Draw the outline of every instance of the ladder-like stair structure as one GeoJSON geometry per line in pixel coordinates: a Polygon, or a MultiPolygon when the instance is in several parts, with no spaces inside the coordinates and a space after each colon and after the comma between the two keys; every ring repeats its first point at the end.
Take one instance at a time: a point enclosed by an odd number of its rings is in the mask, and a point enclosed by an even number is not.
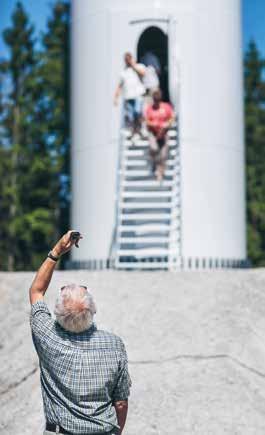
{"type": "Polygon", "coordinates": [[[181,204],[180,189],[180,156],[178,142],[178,132],[177,123],[169,131],[169,150],[167,164],[164,178],[162,182],[157,181],[155,176],[152,172],[149,154],[149,143],[148,138],[135,140],[130,137],[129,132],[123,131],[121,135],[118,196],[117,200],[116,235],[114,255],[115,269],[171,269],[178,268],[180,264],[181,232],[180,208],[181,204]]]}

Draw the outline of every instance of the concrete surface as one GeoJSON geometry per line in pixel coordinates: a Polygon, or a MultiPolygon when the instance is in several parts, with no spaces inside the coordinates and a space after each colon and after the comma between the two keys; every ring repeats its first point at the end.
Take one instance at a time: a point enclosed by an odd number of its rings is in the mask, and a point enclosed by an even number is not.
{"type": "MultiPolygon", "coordinates": [[[[95,319],[98,327],[110,330],[121,336],[126,343],[129,359],[129,367],[133,383],[127,423],[124,435],[182,435],[186,434],[211,435],[227,434],[236,435],[265,435],[265,269],[258,270],[172,273],[166,272],[89,272],[85,271],[69,272],[56,272],[47,295],[47,302],[52,310],[58,287],[73,281],[91,287],[98,307],[98,312],[95,319]]],[[[41,435],[44,422],[39,382],[38,361],[32,344],[28,320],[29,314],[28,289],[34,273],[0,273],[0,435],[41,435]]]]}

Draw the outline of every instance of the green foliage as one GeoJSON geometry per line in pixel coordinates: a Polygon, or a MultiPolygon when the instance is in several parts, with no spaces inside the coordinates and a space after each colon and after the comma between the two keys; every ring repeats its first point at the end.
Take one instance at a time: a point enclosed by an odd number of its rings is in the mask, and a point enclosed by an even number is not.
{"type": "Polygon", "coordinates": [[[245,56],[245,126],[246,148],[247,170],[247,219],[248,225],[247,229],[248,243],[248,255],[254,266],[265,266],[265,168],[265,88],[264,73],[265,63],[257,49],[255,43],[251,41],[245,56]]]}
{"type": "Polygon", "coordinates": [[[36,50],[34,30],[22,5],[19,1],[12,15],[11,26],[3,32],[3,39],[9,49],[9,57],[0,62],[0,172],[1,180],[0,195],[3,200],[0,204],[0,217],[1,221],[0,234],[0,267],[4,270],[22,270],[35,269],[39,264],[40,259],[44,257],[54,241],[68,226],[69,190],[69,172],[66,163],[69,158],[69,106],[66,85],[67,75],[65,71],[68,67],[68,47],[66,43],[69,33],[69,6],[67,2],[57,1],[53,7],[46,34],[42,37],[43,49],[36,50]]]}
{"type": "Polygon", "coordinates": [[[60,175],[60,181],[57,192],[58,210],[58,216],[57,229],[58,235],[69,227],[69,213],[70,167],[70,6],[68,1],[57,1],[54,5],[51,18],[48,21],[48,28],[47,32],[43,37],[43,49],[40,75],[43,77],[43,86],[45,87],[46,117],[47,130],[53,133],[49,138],[49,148],[53,158],[53,166],[60,175]]]}

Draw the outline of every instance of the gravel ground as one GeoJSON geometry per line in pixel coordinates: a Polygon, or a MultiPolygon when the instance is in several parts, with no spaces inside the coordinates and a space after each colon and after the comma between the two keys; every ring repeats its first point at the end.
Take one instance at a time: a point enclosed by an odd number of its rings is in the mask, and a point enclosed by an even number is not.
{"type": "MultiPolygon", "coordinates": [[[[115,332],[125,340],[129,358],[129,367],[133,383],[131,394],[128,419],[124,435],[182,435],[186,434],[211,435],[227,434],[236,435],[265,435],[265,293],[265,269],[258,270],[201,272],[117,272],[113,271],[95,272],[82,271],[55,272],[47,297],[47,302],[52,310],[58,288],[67,283],[74,282],[87,285],[92,289],[98,308],[96,319],[97,327],[115,332]]],[[[28,288],[33,278],[33,273],[0,273],[0,434],[5,435],[41,435],[44,423],[40,391],[38,361],[32,344],[28,320],[29,316],[28,288]]]]}

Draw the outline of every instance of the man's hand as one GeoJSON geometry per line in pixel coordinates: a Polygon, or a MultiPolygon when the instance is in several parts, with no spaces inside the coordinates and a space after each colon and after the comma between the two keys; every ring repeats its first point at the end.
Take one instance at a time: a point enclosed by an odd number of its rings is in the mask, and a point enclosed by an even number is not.
{"type": "Polygon", "coordinates": [[[120,97],[122,90],[122,82],[120,82],[115,91],[114,98],[113,102],[115,106],[118,106],[119,97],[120,97]]]}
{"type": "Polygon", "coordinates": [[[80,237],[77,239],[72,239],[71,236],[71,234],[75,231],[71,230],[70,230],[58,241],[52,250],[52,254],[57,257],[59,257],[69,251],[72,247],[72,246],[77,244],[78,245],[79,240],[82,239],[82,235],[80,233],[80,237]]]}
{"type": "Polygon", "coordinates": [[[142,77],[145,75],[145,71],[146,71],[144,66],[140,64],[137,64],[136,60],[132,57],[130,61],[129,62],[130,66],[134,69],[139,76],[142,77]]]}
{"type": "MultiPolygon", "coordinates": [[[[30,299],[30,303],[33,304],[38,301],[42,300],[51,280],[52,276],[54,270],[56,265],[56,261],[48,257],[47,257],[42,264],[35,277],[29,291],[30,299]]],[[[83,237],[81,236],[77,239],[71,239],[71,235],[73,231],[71,230],[66,233],[55,245],[51,252],[54,257],[59,257],[69,251],[75,243],[79,241],[83,237]]]]}

